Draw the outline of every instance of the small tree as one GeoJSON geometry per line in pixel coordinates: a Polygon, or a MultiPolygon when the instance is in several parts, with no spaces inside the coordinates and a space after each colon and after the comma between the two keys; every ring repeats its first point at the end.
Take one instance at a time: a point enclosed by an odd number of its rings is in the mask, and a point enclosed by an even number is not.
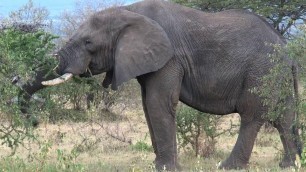
{"type": "Polygon", "coordinates": [[[52,42],[56,37],[49,33],[44,31],[45,26],[44,22],[47,17],[48,13],[46,9],[33,7],[33,1],[30,1],[19,10],[10,14],[8,18],[1,20],[0,25],[0,78],[1,82],[0,87],[0,113],[2,121],[0,125],[0,140],[2,145],[6,145],[12,149],[14,154],[17,147],[24,144],[23,140],[34,139],[35,137],[29,124],[31,121],[25,121],[20,111],[20,108],[17,102],[18,101],[17,96],[20,90],[20,88],[15,85],[18,81],[20,86],[25,80],[31,80],[35,74],[34,70],[45,69],[51,69],[50,67],[56,65],[54,59],[48,55],[52,50],[55,44],[52,42]]]}
{"type": "Polygon", "coordinates": [[[218,126],[220,122],[220,116],[212,115],[198,111],[190,107],[183,105],[178,109],[176,123],[177,121],[177,130],[178,142],[180,147],[185,148],[191,146],[194,151],[196,156],[207,157],[211,156],[215,152],[216,138],[221,135],[227,132],[230,132],[232,127],[230,129],[218,131],[218,126]]]}
{"type": "Polygon", "coordinates": [[[7,26],[8,25],[19,23],[21,23],[29,25],[38,25],[50,28],[52,27],[52,21],[48,19],[49,13],[49,12],[46,8],[40,7],[35,6],[32,0],[28,0],[28,2],[19,9],[10,13],[8,18],[4,19],[5,20],[1,22],[7,26]]]}
{"type": "Polygon", "coordinates": [[[46,55],[55,45],[51,42],[55,37],[52,35],[41,30],[36,31],[38,32],[27,33],[21,30],[18,30],[13,27],[11,28],[5,29],[0,32],[0,79],[2,82],[0,85],[0,93],[1,97],[0,102],[0,111],[2,115],[2,119],[6,119],[10,124],[0,123],[0,139],[10,147],[14,148],[20,144],[22,144],[22,140],[26,139],[30,134],[28,129],[21,117],[20,110],[15,98],[19,91],[19,87],[16,87],[12,81],[13,78],[17,76],[24,79],[28,79],[33,78],[34,70],[40,68],[47,68],[54,65],[54,59],[46,55]],[[21,126],[21,128],[17,127],[21,126]]]}

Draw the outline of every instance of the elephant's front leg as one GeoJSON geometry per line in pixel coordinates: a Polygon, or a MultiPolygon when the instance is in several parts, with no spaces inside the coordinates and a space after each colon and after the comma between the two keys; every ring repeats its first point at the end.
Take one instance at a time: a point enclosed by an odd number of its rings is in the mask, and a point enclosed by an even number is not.
{"type": "Polygon", "coordinates": [[[177,153],[176,132],[175,113],[175,109],[179,99],[181,80],[182,76],[180,75],[178,71],[166,72],[168,73],[158,71],[158,73],[151,74],[145,77],[145,82],[142,82],[142,89],[144,110],[146,114],[147,121],[149,128],[153,146],[155,151],[156,157],[155,161],[157,170],[161,170],[165,169],[167,170],[174,171],[178,165],[177,160],[177,153]],[[170,72],[173,75],[169,75],[170,72]]]}

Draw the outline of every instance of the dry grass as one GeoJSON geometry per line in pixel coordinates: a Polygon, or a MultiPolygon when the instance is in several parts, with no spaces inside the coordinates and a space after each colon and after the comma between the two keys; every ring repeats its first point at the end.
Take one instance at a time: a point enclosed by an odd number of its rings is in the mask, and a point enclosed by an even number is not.
{"type": "MultiPolygon", "coordinates": [[[[95,120],[91,122],[75,123],[71,123],[67,122],[55,125],[46,123],[40,125],[36,130],[38,137],[41,142],[50,142],[52,145],[47,155],[47,164],[55,164],[58,160],[57,150],[63,150],[68,154],[74,149],[79,153],[74,162],[84,165],[86,171],[152,171],[153,162],[155,156],[153,152],[141,151],[133,150],[131,145],[135,145],[138,141],[142,141],[146,143],[150,144],[150,138],[148,137],[148,129],[142,111],[137,109],[132,111],[130,110],[122,113],[123,119],[111,122],[99,121],[95,120]],[[115,139],[114,136],[122,140],[115,139]]],[[[294,169],[289,169],[281,170],[278,166],[282,148],[277,132],[265,133],[261,131],[256,141],[251,160],[249,171],[291,171],[294,169]]],[[[216,164],[228,156],[237,138],[237,134],[233,136],[228,134],[219,138],[217,144],[217,151],[210,159],[197,158],[189,151],[184,151],[180,150],[179,155],[179,160],[182,167],[183,171],[217,171],[216,164]]],[[[25,144],[26,148],[19,148],[16,153],[15,157],[20,157],[24,162],[30,166],[36,163],[35,157],[38,157],[41,152],[41,150],[36,142],[29,142],[25,144]]],[[[220,127],[222,129],[229,127],[229,121],[232,120],[234,124],[239,122],[239,117],[236,115],[225,116],[220,127]]],[[[2,159],[10,154],[10,149],[3,145],[0,145],[0,156],[2,159]]]]}

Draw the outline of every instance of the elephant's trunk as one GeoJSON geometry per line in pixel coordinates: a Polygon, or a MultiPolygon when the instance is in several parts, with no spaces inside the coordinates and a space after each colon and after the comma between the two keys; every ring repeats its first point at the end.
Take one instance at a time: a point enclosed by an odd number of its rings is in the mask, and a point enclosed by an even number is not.
{"type": "Polygon", "coordinates": [[[61,76],[57,78],[51,80],[45,81],[42,82],[42,85],[48,86],[52,86],[60,84],[65,82],[73,77],[73,74],[71,73],[66,73],[61,76]]]}

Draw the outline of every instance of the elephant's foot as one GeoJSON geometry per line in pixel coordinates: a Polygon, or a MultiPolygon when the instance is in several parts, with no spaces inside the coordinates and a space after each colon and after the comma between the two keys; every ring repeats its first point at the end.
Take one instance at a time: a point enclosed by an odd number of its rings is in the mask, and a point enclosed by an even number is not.
{"type": "Polygon", "coordinates": [[[247,168],[248,164],[248,162],[243,162],[240,160],[228,158],[229,159],[227,159],[224,161],[219,163],[218,168],[219,169],[231,170],[232,169],[243,169],[247,168]]]}
{"type": "Polygon", "coordinates": [[[176,166],[172,164],[158,163],[157,165],[157,162],[155,166],[157,171],[176,171],[176,166]]]}
{"type": "Polygon", "coordinates": [[[293,166],[295,166],[295,160],[296,160],[295,156],[289,157],[291,156],[285,156],[281,162],[280,161],[279,165],[281,168],[285,168],[293,166]]]}
{"type": "Polygon", "coordinates": [[[155,166],[157,171],[181,171],[182,169],[180,165],[178,164],[180,163],[168,163],[160,161],[161,162],[159,162],[155,160],[155,166]]]}

